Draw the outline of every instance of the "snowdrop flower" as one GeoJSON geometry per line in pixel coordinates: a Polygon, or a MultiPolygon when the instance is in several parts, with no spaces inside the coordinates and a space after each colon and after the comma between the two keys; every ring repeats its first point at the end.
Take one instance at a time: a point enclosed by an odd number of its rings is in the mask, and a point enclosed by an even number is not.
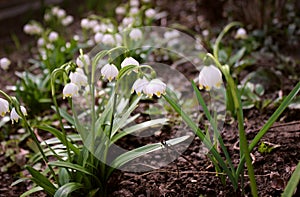
{"type": "Polygon", "coordinates": [[[3,118],[4,116],[7,112],[9,112],[9,105],[8,101],[2,98],[0,98],[0,114],[3,118]]]}
{"type": "Polygon", "coordinates": [[[134,18],[130,17],[127,17],[123,18],[122,22],[123,26],[128,27],[128,26],[132,26],[134,21],[134,18]]]}
{"type": "Polygon", "coordinates": [[[100,43],[102,41],[103,35],[102,33],[98,32],[94,35],[94,39],[96,43],[100,43]]]}
{"type": "MultiPolygon", "coordinates": [[[[16,121],[17,123],[20,118],[21,118],[16,111],[16,110],[17,109],[13,108],[10,114],[10,117],[13,125],[15,120],[15,123],[16,121]]],[[[27,112],[25,108],[26,107],[20,106],[21,111],[25,117],[26,115],[27,117],[27,112]]]]}
{"type": "Polygon", "coordinates": [[[235,38],[238,39],[246,39],[247,37],[247,33],[245,29],[243,28],[239,28],[236,33],[235,38]]]}
{"type": "Polygon", "coordinates": [[[58,38],[58,33],[54,31],[50,32],[50,33],[48,37],[49,41],[52,42],[56,41],[58,38]]]}
{"type": "Polygon", "coordinates": [[[218,88],[221,86],[222,80],[222,75],[219,69],[212,65],[208,66],[205,66],[201,71],[199,75],[199,88],[202,89],[204,88],[209,91],[212,87],[218,88]]]}
{"type": "Polygon", "coordinates": [[[76,84],[71,82],[71,83],[66,84],[63,90],[63,99],[67,98],[65,97],[70,97],[78,95],[79,88],[76,84]]]}
{"type": "Polygon", "coordinates": [[[8,58],[4,57],[0,59],[0,67],[4,70],[8,70],[11,63],[11,62],[8,58]]]}
{"type": "Polygon", "coordinates": [[[134,7],[138,7],[139,5],[139,1],[137,0],[130,0],[130,6],[134,7]]]}
{"type": "Polygon", "coordinates": [[[171,39],[179,37],[180,34],[179,33],[177,30],[171,30],[173,31],[168,31],[164,33],[164,38],[168,40],[171,39]]]}
{"type": "Polygon", "coordinates": [[[145,16],[148,18],[154,18],[156,14],[156,11],[154,9],[150,8],[151,9],[147,9],[145,12],[145,16]]]}
{"type": "Polygon", "coordinates": [[[140,8],[135,7],[130,8],[130,12],[129,10],[130,14],[136,15],[137,13],[138,15],[139,9],[140,8]]]}
{"type": "Polygon", "coordinates": [[[71,81],[71,83],[73,83],[79,86],[84,86],[88,85],[87,78],[87,76],[86,76],[81,68],[76,68],[76,71],[75,72],[71,72],[69,76],[69,77],[71,81]]]}
{"type": "Polygon", "coordinates": [[[142,93],[142,92],[144,89],[149,83],[149,81],[144,78],[143,79],[139,78],[140,79],[137,79],[134,83],[132,87],[131,92],[132,93],[136,92],[136,93],[139,97],[142,93]]]}
{"type": "Polygon", "coordinates": [[[98,22],[95,20],[90,20],[88,23],[88,28],[93,29],[97,24],[98,26],[98,22]]]}
{"type": "Polygon", "coordinates": [[[91,65],[90,64],[90,59],[88,55],[86,54],[82,55],[84,56],[79,56],[76,60],[76,65],[77,63],[78,67],[83,68],[85,66],[91,65]]]}
{"type": "Polygon", "coordinates": [[[205,37],[209,36],[209,30],[206,29],[202,31],[202,35],[205,37]]]}
{"type": "Polygon", "coordinates": [[[100,32],[102,28],[101,25],[98,24],[93,27],[93,32],[96,33],[100,32]]]}
{"type": "Polygon", "coordinates": [[[143,91],[149,98],[152,98],[154,94],[158,97],[159,97],[163,94],[165,93],[166,89],[166,84],[161,81],[162,80],[156,79],[151,80],[144,88],[143,91]]]}
{"type": "Polygon", "coordinates": [[[126,11],[126,9],[124,7],[120,6],[115,9],[117,10],[115,10],[117,15],[125,15],[126,11]]]}
{"type": "Polygon", "coordinates": [[[45,41],[42,37],[38,39],[37,44],[39,47],[43,46],[45,43],[45,41]]]}
{"type": "Polygon", "coordinates": [[[111,82],[112,80],[113,78],[114,80],[115,76],[116,78],[119,72],[117,68],[114,64],[106,64],[106,65],[102,67],[101,72],[102,76],[106,78],[111,82]]]}
{"type": "Polygon", "coordinates": [[[74,35],[73,37],[74,41],[79,41],[80,40],[80,36],[78,35],[74,35]]]}
{"type": "Polygon", "coordinates": [[[59,18],[64,18],[66,15],[66,11],[63,9],[59,9],[57,12],[56,16],[59,18]]]}
{"type": "MultiPolygon", "coordinates": [[[[121,68],[123,68],[130,65],[134,65],[138,67],[139,66],[139,62],[133,58],[132,57],[128,57],[124,59],[121,64],[121,68]]],[[[137,72],[139,71],[135,70],[133,71],[137,72]]]]}
{"type": "Polygon", "coordinates": [[[88,29],[89,27],[89,20],[86,18],[85,18],[81,20],[81,24],[80,22],[82,28],[84,29],[88,29]]]}
{"type": "Polygon", "coordinates": [[[53,15],[57,15],[59,10],[59,7],[56,6],[52,8],[51,11],[53,15]]]}
{"type": "Polygon", "coordinates": [[[142,39],[142,31],[140,29],[136,28],[134,28],[134,30],[133,28],[129,34],[129,36],[132,40],[136,41],[142,39]]]}
{"type": "Polygon", "coordinates": [[[114,35],[109,34],[105,34],[102,38],[102,43],[106,45],[111,45],[111,46],[115,44],[115,40],[113,36],[114,35]]]}
{"type": "Polygon", "coordinates": [[[52,16],[48,13],[45,13],[44,18],[45,21],[50,21],[51,17],[52,16]]]}
{"type": "Polygon", "coordinates": [[[70,15],[69,15],[63,19],[62,20],[61,22],[63,26],[67,26],[71,24],[74,20],[74,17],[70,15]]]}
{"type": "Polygon", "coordinates": [[[41,34],[43,30],[42,29],[41,27],[35,24],[26,24],[23,29],[25,33],[29,34],[30,35],[36,35],[34,34],[38,35],[41,34]]]}
{"type": "Polygon", "coordinates": [[[122,36],[118,33],[116,33],[115,36],[115,38],[117,45],[121,45],[122,43],[122,36]]]}

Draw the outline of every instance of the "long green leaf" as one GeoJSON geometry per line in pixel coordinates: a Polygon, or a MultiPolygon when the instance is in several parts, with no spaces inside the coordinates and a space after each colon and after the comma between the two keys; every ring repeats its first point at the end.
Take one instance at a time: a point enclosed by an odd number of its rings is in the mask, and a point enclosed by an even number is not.
{"type": "Polygon", "coordinates": [[[87,175],[89,175],[93,177],[98,183],[99,184],[101,185],[101,183],[98,177],[93,174],[93,173],[89,171],[85,168],[77,164],[75,164],[67,162],[57,161],[52,161],[54,162],[49,162],[48,165],[60,167],[70,168],[71,169],[79,171],[87,175]]]}
{"type": "MultiPolygon", "coordinates": [[[[288,96],[283,100],[281,104],[276,110],[265,124],[260,130],[253,140],[252,141],[249,146],[249,151],[251,152],[256,145],[257,145],[260,140],[274,123],[290,103],[300,90],[300,82],[298,82],[294,89],[290,92],[288,96]]],[[[239,164],[236,172],[236,176],[239,176],[244,165],[245,157],[242,157],[242,158],[239,164]]]]}
{"type": "Polygon", "coordinates": [[[295,192],[300,180],[300,162],[298,162],[298,164],[289,181],[288,182],[288,183],[283,193],[282,192],[282,197],[292,197],[294,193],[295,192]]]}
{"type": "Polygon", "coordinates": [[[225,163],[220,155],[211,143],[205,136],[205,135],[193,121],[184,111],[182,111],[180,106],[175,102],[173,100],[169,95],[169,90],[167,90],[167,94],[162,96],[166,99],[166,100],[173,108],[183,119],[186,123],[198,136],[201,140],[206,146],[210,151],[215,158],[228,176],[231,181],[235,190],[236,188],[237,190],[238,186],[237,181],[235,177],[229,169],[225,163]]]}
{"type": "Polygon", "coordinates": [[[139,131],[141,131],[148,128],[153,127],[164,124],[166,123],[167,119],[163,118],[159,119],[157,119],[144,122],[130,127],[125,129],[119,133],[117,135],[113,136],[111,143],[115,143],[116,141],[129,134],[139,131]]]}
{"type": "Polygon", "coordinates": [[[25,197],[30,196],[30,195],[39,191],[43,191],[43,188],[38,186],[33,188],[32,188],[29,190],[25,192],[21,195],[19,196],[21,197],[25,197]]]}
{"type": "Polygon", "coordinates": [[[56,190],[56,187],[49,181],[47,177],[42,174],[41,173],[30,166],[27,166],[26,168],[32,176],[31,180],[41,187],[49,194],[53,196],[56,190]]]}
{"type": "MultiPolygon", "coordinates": [[[[109,175],[114,169],[122,166],[128,162],[134,159],[147,154],[161,149],[165,147],[160,143],[153,143],[155,144],[150,144],[134,149],[123,154],[119,156],[110,164],[111,168],[108,174],[109,175]]],[[[189,136],[184,136],[180,137],[166,141],[167,144],[173,146],[182,142],[191,137],[189,136]]]]}
{"type": "MultiPolygon", "coordinates": [[[[46,125],[47,126],[38,126],[36,127],[42,130],[50,132],[52,134],[60,140],[60,143],[64,144],[66,146],[63,134],[62,132],[50,126],[46,125]]],[[[79,149],[75,147],[72,143],[68,141],[67,144],[68,142],[68,146],[77,156],[79,153],[79,149]]]]}
{"type": "MultiPolygon", "coordinates": [[[[197,99],[199,103],[202,107],[205,114],[207,118],[211,124],[213,128],[214,132],[215,133],[219,133],[216,122],[215,121],[212,117],[211,115],[199,90],[193,80],[192,82],[192,86],[194,90],[195,94],[196,92],[197,99]]],[[[228,162],[231,169],[232,173],[235,173],[235,170],[228,152],[226,147],[221,136],[219,136],[218,139],[219,142],[222,150],[223,150],[224,153],[227,161],[228,162]]]]}
{"type": "Polygon", "coordinates": [[[73,192],[82,188],[84,188],[84,185],[80,184],[82,183],[71,182],[69,183],[68,183],[60,187],[56,192],[54,196],[55,197],[67,197],[73,192]]]}

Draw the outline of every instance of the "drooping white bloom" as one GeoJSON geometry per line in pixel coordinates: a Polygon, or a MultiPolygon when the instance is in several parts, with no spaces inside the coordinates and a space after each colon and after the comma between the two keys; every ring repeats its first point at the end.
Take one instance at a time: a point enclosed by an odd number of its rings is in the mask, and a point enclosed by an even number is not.
{"type": "Polygon", "coordinates": [[[122,43],[122,36],[118,33],[116,33],[115,36],[116,43],[117,45],[121,45],[122,43]]]}
{"type": "Polygon", "coordinates": [[[84,29],[88,29],[89,27],[89,19],[85,18],[81,20],[81,24],[80,22],[82,28],[84,29]]]}
{"type": "Polygon", "coordinates": [[[139,10],[139,8],[137,7],[132,7],[131,9],[130,7],[130,12],[129,10],[130,14],[134,15],[138,14],[139,10]]]}
{"type": "Polygon", "coordinates": [[[71,82],[71,83],[66,84],[63,90],[63,99],[67,98],[65,97],[70,97],[78,95],[79,88],[76,84],[71,82]]]}
{"type": "Polygon", "coordinates": [[[90,64],[90,59],[88,55],[86,54],[82,55],[84,56],[79,56],[76,60],[76,65],[77,63],[78,67],[83,68],[85,66],[91,65],[90,64]]]}
{"type": "Polygon", "coordinates": [[[45,13],[44,18],[45,21],[50,21],[51,17],[52,16],[48,13],[45,13]]]}
{"type": "Polygon", "coordinates": [[[102,41],[103,35],[102,33],[98,32],[94,35],[94,39],[96,43],[100,43],[102,41]]]}
{"type": "Polygon", "coordinates": [[[101,72],[102,76],[106,78],[110,81],[111,81],[116,77],[117,77],[119,72],[117,68],[114,64],[106,64],[106,65],[102,67],[101,72]]]}
{"type": "Polygon", "coordinates": [[[130,0],[130,6],[134,7],[138,7],[139,5],[139,0],[130,0]]]}
{"type": "Polygon", "coordinates": [[[154,94],[159,97],[163,94],[165,93],[166,89],[166,84],[161,81],[162,80],[156,79],[151,80],[144,88],[143,91],[149,98],[153,98],[152,97],[154,94]]]}
{"type": "Polygon", "coordinates": [[[35,24],[26,24],[23,29],[25,33],[29,34],[30,35],[37,35],[41,34],[43,30],[39,25],[35,24]]]}
{"type": "Polygon", "coordinates": [[[9,113],[9,105],[8,101],[2,98],[0,98],[0,115],[3,117],[8,111],[9,113]]]}
{"type": "MultiPolygon", "coordinates": [[[[10,117],[13,125],[15,120],[15,123],[16,121],[17,123],[20,118],[21,118],[16,111],[16,110],[17,109],[13,108],[10,114],[10,117]]],[[[21,106],[20,105],[20,109],[24,116],[27,116],[27,112],[25,107],[21,106]]]]}
{"type": "Polygon", "coordinates": [[[221,86],[222,82],[222,74],[220,70],[214,66],[212,65],[208,66],[205,66],[201,71],[199,75],[199,88],[202,89],[204,88],[209,91],[212,87],[218,88],[221,86]]]}
{"type": "Polygon", "coordinates": [[[112,46],[115,45],[115,40],[113,36],[114,35],[109,34],[105,34],[104,36],[103,34],[102,41],[103,44],[112,46]]]}
{"type": "Polygon", "coordinates": [[[40,37],[37,42],[37,45],[40,47],[44,45],[45,43],[45,42],[44,38],[40,37]]]}
{"type": "Polygon", "coordinates": [[[141,30],[137,28],[134,28],[134,30],[133,28],[129,34],[129,36],[132,40],[136,41],[142,39],[142,37],[143,35],[141,30]]]}
{"type": "Polygon", "coordinates": [[[132,26],[134,22],[134,18],[130,17],[125,17],[124,19],[123,17],[122,23],[124,27],[132,26]]]}
{"type": "Polygon", "coordinates": [[[88,23],[88,28],[93,29],[97,24],[98,26],[98,21],[96,20],[90,20],[88,23]]]}
{"type": "Polygon", "coordinates": [[[75,72],[71,72],[69,76],[69,77],[71,81],[71,83],[73,83],[79,86],[86,86],[88,84],[87,80],[87,76],[86,76],[81,68],[76,68],[76,71],[75,72]]]}
{"type": "Polygon", "coordinates": [[[8,70],[11,63],[11,62],[8,58],[4,57],[0,59],[0,67],[4,70],[8,70]]]}
{"type": "Polygon", "coordinates": [[[49,41],[52,42],[56,41],[58,38],[58,33],[54,31],[50,32],[50,33],[48,37],[49,41]]]}
{"type": "Polygon", "coordinates": [[[132,93],[136,92],[136,93],[139,97],[142,93],[144,89],[149,83],[149,81],[144,78],[143,79],[139,78],[140,79],[137,79],[134,83],[132,87],[131,92],[132,93]]]}
{"type": "Polygon", "coordinates": [[[168,40],[176,38],[180,36],[179,31],[175,30],[171,30],[173,31],[168,31],[164,33],[164,38],[168,40]]]}
{"type": "Polygon", "coordinates": [[[243,28],[239,28],[236,33],[235,38],[238,39],[246,39],[247,37],[247,33],[245,29],[243,28]]]}
{"type": "Polygon", "coordinates": [[[61,22],[63,26],[67,26],[71,24],[74,20],[74,17],[70,15],[66,16],[65,18],[63,18],[61,22]]]}
{"type": "Polygon", "coordinates": [[[63,9],[59,9],[57,12],[56,16],[59,18],[64,18],[66,15],[66,11],[63,9]]]}
{"type": "Polygon", "coordinates": [[[115,11],[116,13],[116,14],[120,15],[124,15],[126,13],[126,9],[122,6],[118,6],[120,7],[117,7],[115,11]]]}
{"type": "Polygon", "coordinates": [[[98,24],[93,27],[93,32],[96,33],[100,32],[102,28],[101,29],[101,25],[98,24]]]}
{"type": "Polygon", "coordinates": [[[132,65],[139,66],[139,62],[133,58],[131,57],[127,57],[122,61],[121,66],[121,68],[123,68],[127,66],[132,65]]]}
{"type": "Polygon", "coordinates": [[[150,8],[145,11],[145,16],[148,18],[154,18],[156,14],[156,11],[154,9],[150,8]]]}

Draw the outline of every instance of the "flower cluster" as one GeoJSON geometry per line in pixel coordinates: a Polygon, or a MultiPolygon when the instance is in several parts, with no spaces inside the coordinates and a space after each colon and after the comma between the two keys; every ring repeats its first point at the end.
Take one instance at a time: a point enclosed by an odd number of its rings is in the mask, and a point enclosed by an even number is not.
{"type": "Polygon", "coordinates": [[[88,85],[88,81],[87,77],[84,72],[83,68],[90,65],[90,59],[88,55],[86,54],[79,56],[76,61],[78,68],[76,68],[75,72],[71,72],[69,75],[70,82],[67,84],[65,86],[63,90],[63,99],[67,98],[65,97],[70,97],[77,96],[80,88],[82,86],[86,86],[88,85]]]}
{"type": "Polygon", "coordinates": [[[152,98],[154,94],[155,95],[158,97],[165,93],[166,89],[166,84],[162,82],[162,81],[158,79],[154,79],[150,81],[144,78],[138,78],[134,83],[131,91],[132,93],[136,92],[136,94],[140,96],[143,92],[147,97],[152,98]]]}
{"type": "MultiPolygon", "coordinates": [[[[2,98],[0,98],[0,114],[2,117],[6,116],[4,115],[10,111],[9,108],[9,102],[6,100],[2,98]]],[[[15,108],[16,107],[13,107],[10,113],[10,118],[12,122],[13,125],[14,123],[15,122],[19,122],[17,121],[21,118],[20,116],[17,112],[15,108]]],[[[27,112],[25,107],[24,106],[20,106],[20,109],[24,116],[27,116],[27,112]]]]}
{"type": "Polygon", "coordinates": [[[55,20],[55,21],[59,21],[60,24],[64,26],[68,26],[69,25],[74,21],[74,17],[70,15],[67,15],[65,10],[60,8],[56,6],[49,11],[45,13],[44,18],[46,22],[49,22],[55,20]]]}

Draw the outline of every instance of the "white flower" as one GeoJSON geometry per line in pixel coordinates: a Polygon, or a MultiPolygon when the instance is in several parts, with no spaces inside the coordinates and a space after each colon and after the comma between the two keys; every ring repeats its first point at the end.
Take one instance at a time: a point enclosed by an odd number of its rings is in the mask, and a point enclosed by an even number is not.
{"type": "Polygon", "coordinates": [[[141,30],[137,28],[134,28],[134,30],[133,28],[129,34],[129,36],[132,40],[136,41],[142,39],[142,37],[143,35],[141,30]]]}
{"type": "Polygon", "coordinates": [[[133,58],[131,57],[127,57],[122,61],[121,66],[121,68],[123,68],[127,66],[132,65],[139,66],[139,62],[133,58]]]}
{"type": "Polygon", "coordinates": [[[11,63],[11,62],[8,58],[4,57],[0,59],[0,67],[4,70],[8,70],[11,63]]]}
{"type": "Polygon", "coordinates": [[[144,88],[143,91],[149,98],[152,98],[153,94],[154,94],[159,97],[163,94],[165,93],[166,89],[166,84],[161,81],[162,80],[156,79],[151,80],[144,88]]]}
{"type": "Polygon", "coordinates": [[[97,24],[98,26],[98,21],[96,20],[90,20],[88,23],[88,28],[93,29],[97,24]]]}
{"type": "Polygon", "coordinates": [[[43,30],[42,29],[41,27],[36,24],[26,24],[23,29],[25,33],[29,34],[30,35],[36,35],[34,34],[38,35],[41,34],[43,30]]]}
{"type": "Polygon", "coordinates": [[[239,28],[236,33],[235,38],[238,39],[246,39],[247,37],[247,33],[245,29],[243,28],[239,28]]]}
{"type": "Polygon", "coordinates": [[[56,41],[58,38],[58,33],[54,31],[50,32],[50,33],[48,37],[49,41],[52,42],[56,41]]]}
{"type": "Polygon", "coordinates": [[[150,8],[151,9],[147,9],[145,12],[145,16],[148,18],[154,18],[156,14],[156,11],[154,9],[150,8]]]}
{"type": "Polygon", "coordinates": [[[93,32],[95,33],[100,32],[102,28],[101,25],[98,24],[93,27],[93,32]]]}
{"type": "Polygon", "coordinates": [[[78,67],[83,68],[85,66],[89,66],[90,64],[90,59],[88,55],[86,54],[82,55],[84,56],[79,56],[76,60],[76,65],[77,63],[78,67]]]}
{"type": "Polygon", "coordinates": [[[130,6],[134,7],[138,7],[139,5],[139,0],[130,0],[130,6]]]}
{"type": "Polygon", "coordinates": [[[70,15],[66,16],[64,19],[63,18],[61,22],[63,26],[67,26],[71,24],[74,20],[74,17],[70,15]]]}
{"type": "Polygon", "coordinates": [[[39,47],[43,46],[45,43],[44,39],[42,37],[38,39],[37,44],[39,47]]]}
{"type": "Polygon", "coordinates": [[[125,17],[124,19],[123,17],[122,23],[124,27],[132,26],[134,22],[134,18],[130,17],[125,17]]]}
{"type": "Polygon", "coordinates": [[[129,10],[130,14],[136,15],[137,13],[138,15],[139,9],[140,8],[135,7],[130,8],[130,12],[129,10]]]}
{"type": "Polygon", "coordinates": [[[89,27],[89,20],[86,18],[85,18],[81,20],[81,27],[84,29],[88,29],[89,27]]]}
{"type": "Polygon", "coordinates": [[[205,37],[209,36],[209,30],[206,29],[202,31],[202,35],[205,37]]]}
{"type": "Polygon", "coordinates": [[[132,87],[131,92],[132,93],[136,92],[137,95],[140,96],[146,85],[147,86],[149,83],[149,81],[144,78],[143,79],[139,78],[140,79],[137,79],[134,83],[132,87]]]}
{"type": "Polygon", "coordinates": [[[117,45],[121,45],[122,43],[122,36],[118,33],[116,33],[115,36],[116,41],[117,45]]]}
{"type": "Polygon", "coordinates": [[[212,65],[208,66],[205,66],[201,71],[199,75],[199,88],[202,89],[204,88],[209,91],[212,87],[218,88],[221,86],[222,82],[222,75],[219,69],[212,65]]]}
{"type": "Polygon", "coordinates": [[[66,84],[63,90],[63,99],[67,98],[65,97],[70,97],[78,95],[79,88],[76,84],[71,82],[71,83],[66,84]]]}
{"type": "Polygon", "coordinates": [[[51,17],[52,16],[48,13],[45,13],[44,18],[45,21],[50,21],[51,17]]]}
{"type": "Polygon", "coordinates": [[[71,81],[71,83],[73,83],[79,86],[86,86],[88,84],[87,80],[87,76],[86,76],[81,68],[76,68],[76,71],[75,72],[71,72],[69,76],[69,77],[71,81]]]}
{"type": "Polygon", "coordinates": [[[102,41],[103,35],[102,33],[98,32],[94,35],[94,39],[96,43],[100,43],[102,41]]]}
{"type": "Polygon", "coordinates": [[[64,18],[66,15],[66,11],[63,9],[59,9],[57,12],[56,16],[59,18],[64,18]]]}
{"type": "Polygon", "coordinates": [[[106,65],[102,67],[101,72],[102,76],[106,78],[110,81],[116,77],[117,77],[119,72],[117,68],[114,64],[106,64],[106,65]]]}
{"type": "MultiPolygon", "coordinates": [[[[13,108],[10,114],[10,117],[13,125],[15,120],[15,123],[16,121],[17,123],[20,118],[21,118],[16,111],[16,110],[17,109],[13,108]]],[[[20,106],[21,111],[25,117],[26,115],[27,117],[27,112],[25,108],[26,107],[20,106]]]]}
{"type": "Polygon", "coordinates": [[[8,101],[4,100],[6,99],[0,98],[0,115],[3,117],[8,111],[9,113],[9,105],[8,101]]]}
{"type": "Polygon", "coordinates": [[[115,44],[115,40],[113,36],[114,35],[109,34],[105,34],[102,38],[102,43],[106,45],[111,45],[111,46],[115,44]]]}
{"type": "Polygon", "coordinates": [[[179,31],[175,30],[171,30],[173,31],[168,31],[164,33],[164,38],[167,39],[167,40],[176,38],[180,36],[179,31]]]}
{"type": "Polygon", "coordinates": [[[118,7],[117,7],[115,11],[116,13],[116,14],[120,15],[124,15],[126,13],[126,9],[124,7],[120,6],[118,7]]]}

